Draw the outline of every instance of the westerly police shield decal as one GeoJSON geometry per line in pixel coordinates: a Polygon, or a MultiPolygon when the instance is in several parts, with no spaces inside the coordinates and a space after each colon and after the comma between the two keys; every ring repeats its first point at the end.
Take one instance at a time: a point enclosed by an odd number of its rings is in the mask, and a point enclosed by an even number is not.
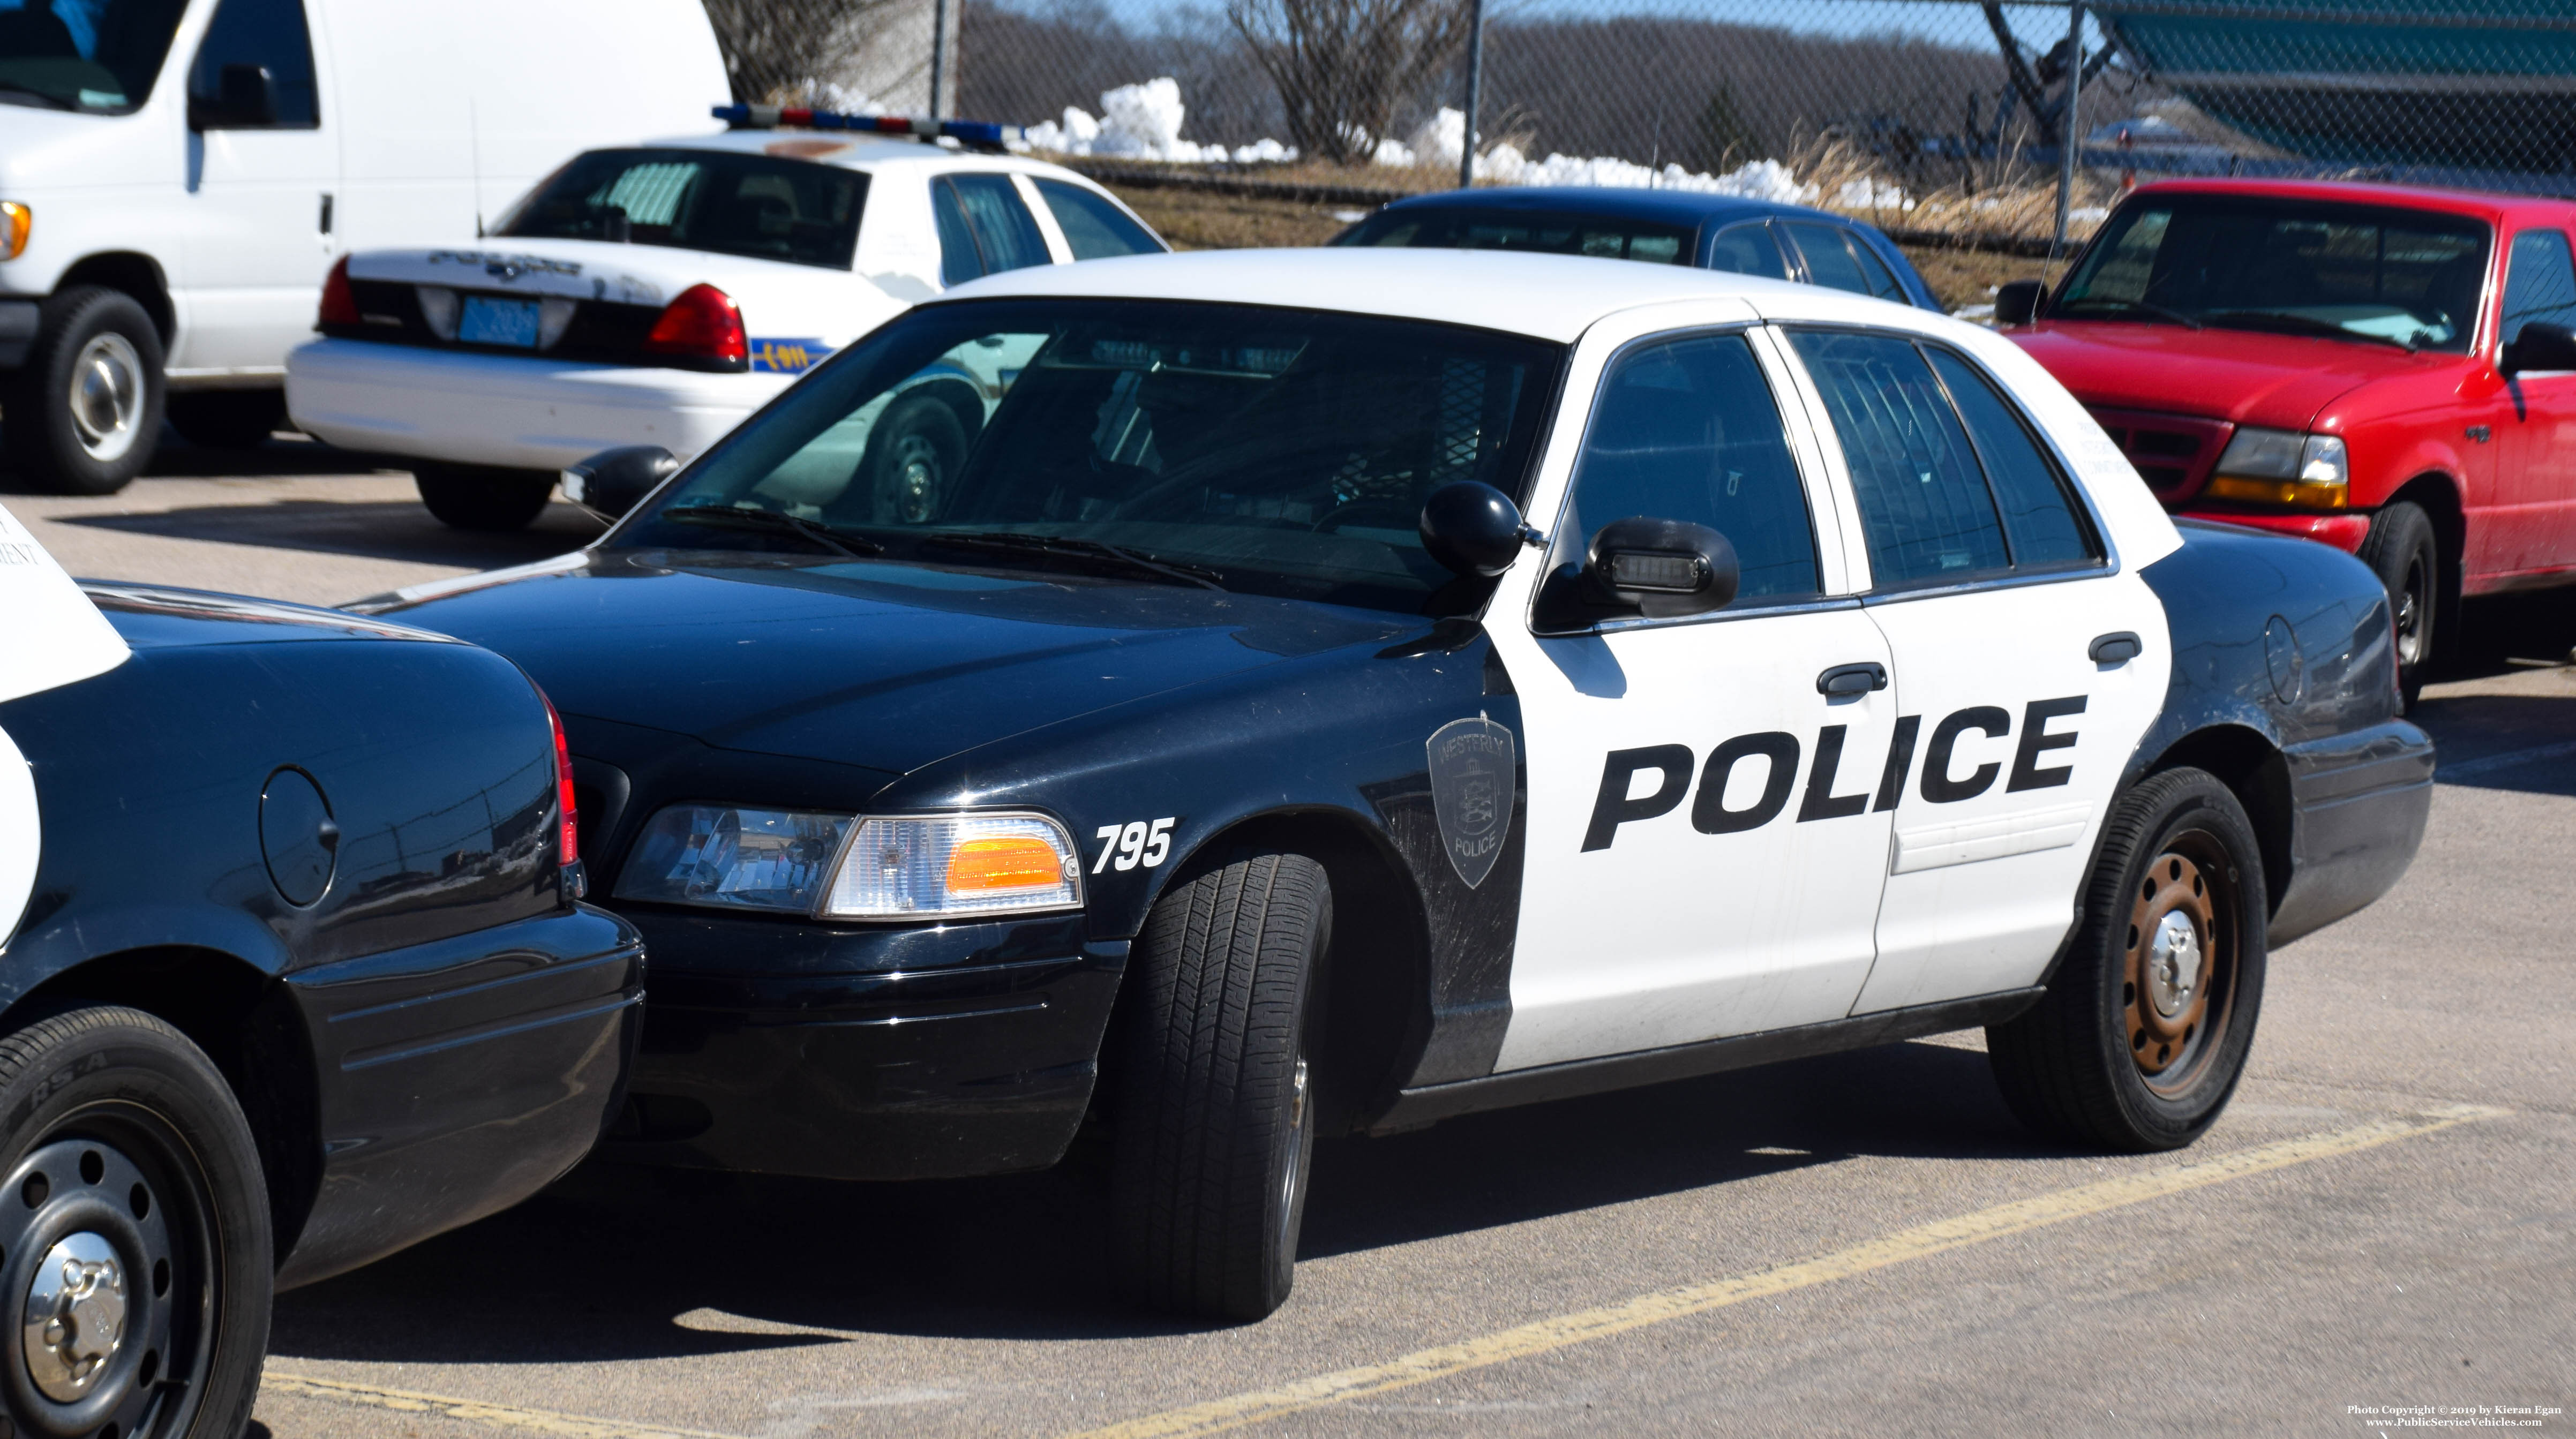
{"type": "Polygon", "coordinates": [[[1515,788],[1516,750],[1511,730],[1480,715],[1443,725],[1427,741],[1428,766],[1438,827],[1452,866],[1471,889],[1480,885],[1495,865],[1509,832],[1515,788]]]}

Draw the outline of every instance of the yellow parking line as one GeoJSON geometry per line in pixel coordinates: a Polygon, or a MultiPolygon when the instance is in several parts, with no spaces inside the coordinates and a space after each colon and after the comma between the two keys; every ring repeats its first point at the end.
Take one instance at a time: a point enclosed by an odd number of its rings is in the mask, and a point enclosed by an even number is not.
{"type": "Polygon", "coordinates": [[[1940,1253],[2206,1186],[2368,1148],[2511,1112],[2484,1106],[2455,1105],[2413,1116],[2391,1117],[2055,1192],[1900,1231],[1843,1250],[1730,1278],[1650,1293],[1616,1304],[1563,1315],[1397,1358],[1155,1414],[1093,1430],[1073,1439],[1168,1439],[1211,1434],[1561,1348],[1755,1299],[1811,1287],[1940,1253]]]}
{"type": "Polygon", "coordinates": [[[640,1424],[367,1385],[271,1370],[263,1376],[263,1392],[418,1414],[432,1415],[498,1428],[526,1431],[568,1439],[734,1439],[705,1431],[640,1424]]]}

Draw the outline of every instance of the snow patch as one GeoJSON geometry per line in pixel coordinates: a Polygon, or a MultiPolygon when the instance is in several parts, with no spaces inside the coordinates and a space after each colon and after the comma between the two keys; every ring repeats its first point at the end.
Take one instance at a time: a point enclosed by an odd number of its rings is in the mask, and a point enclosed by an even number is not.
{"type": "Polygon", "coordinates": [[[1294,159],[1297,151],[1269,138],[1230,150],[1223,145],[1194,143],[1180,136],[1187,112],[1176,79],[1167,76],[1111,89],[1099,96],[1102,114],[1098,119],[1078,107],[1066,107],[1059,119],[1028,126],[1014,148],[1063,154],[1187,163],[1225,161],[1248,163],[1294,159]]]}

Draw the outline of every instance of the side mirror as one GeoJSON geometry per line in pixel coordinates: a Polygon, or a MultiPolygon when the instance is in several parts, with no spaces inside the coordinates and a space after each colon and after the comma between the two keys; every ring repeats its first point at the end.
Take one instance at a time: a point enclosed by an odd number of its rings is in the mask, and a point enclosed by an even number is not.
{"type": "Polygon", "coordinates": [[[611,447],[561,471],[561,485],[565,497],[601,518],[612,521],[622,516],[679,470],[679,462],[669,451],[657,445],[611,447]]]}
{"type": "Polygon", "coordinates": [[[2576,330],[2561,324],[2533,321],[2525,324],[2514,340],[2504,345],[2499,360],[2498,369],[2507,376],[2527,371],[2576,371],[2576,330]]]}
{"type": "Polygon", "coordinates": [[[225,64],[219,72],[218,93],[214,96],[189,95],[187,123],[194,130],[271,127],[277,124],[278,108],[274,77],[266,67],[253,64],[225,64]]]}
{"type": "Polygon", "coordinates": [[[1582,570],[1585,585],[1599,600],[1634,609],[1646,618],[1675,618],[1719,610],[1732,601],[1740,585],[1740,563],[1731,543],[1721,532],[1695,523],[1633,516],[1606,524],[1593,538],[1582,570]]]}
{"type": "Polygon", "coordinates": [[[1998,287],[1992,317],[1998,326],[2027,324],[2034,320],[2046,292],[2045,283],[2037,280],[2016,280],[1998,287]]]}
{"type": "Polygon", "coordinates": [[[1443,486],[1428,497],[1418,520],[1418,533],[1425,549],[1436,562],[1460,576],[1496,577],[1511,566],[1524,544],[1539,542],[1535,532],[1527,526],[1515,503],[1498,489],[1480,482],[1462,481],[1443,486]]]}

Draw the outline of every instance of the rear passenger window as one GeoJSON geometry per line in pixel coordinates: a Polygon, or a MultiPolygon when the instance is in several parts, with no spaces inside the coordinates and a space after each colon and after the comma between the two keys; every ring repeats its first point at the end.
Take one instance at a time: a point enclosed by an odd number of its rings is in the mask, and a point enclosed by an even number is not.
{"type": "Polygon", "coordinates": [[[1766,223],[1751,222],[1725,227],[1714,238],[1709,268],[1716,270],[1779,279],[1789,278],[1783,256],[1766,223]]]}
{"type": "Polygon", "coordinates": [[[1910,305],[1912,301],[1891,271],[1866,242],[1847,230],[1842,237],[1871,288],[1870,293],[1879,298],[1910,305]]]}
{"type": "MultiPolygon", "coordinates": [[[[980,257],[981,273],[994,273],[1052,262],[1044,240],[1008,176],[993,174],[942,177],[934,188],[949,190],[967,228],[971,230],[974,248],[980,257]]],[[[950,249],[943,233],[943,253],[950,249]]]]}
{"type": "Polygon", "coordinates": [[[1811,222],[1783,222],[1783,227],[1790,232],[1805,263],[1810,283],[1864,295],[1873,294],[1868,278],[1844,241],[1842,232],[1838,227],[1811,222]]]}
{"type": "Polygon", "coordinates": [[[1636,347],[1616,361],[1598,396],[1560,531],[1577,554],[1604,524],[1634,515],[1706,524],[1728,536],[1741,564],[1740,597],[1812,596],[1819,586],[1813,529],[1799,476],[1768,384],[1745,338],[1731,333],[1658,341],[1636,347]]]}
{"type": "Polygon", "coordinates": [[[1056,180],[1040,179],[1034,183],[1062,231],[1074,259],[1082,260],[1161,252],[1163,248],[1150,233],[1107,198],[1079,186],[1056,180]]]}
{"type": "Polygon", "coordinates": [[[229,65],[246,65],[267,69],[276,97],[276,128],[314,128],[319,125],[318,96],[309,31],[300,0],[224,0],[208,24],[190,72],[190,95],[209,101],[220,99],[222,70],[229,65]]]}
{"type": "Polygon", "coordinates": [[[952,185],[944,179],[933,182],[932,197],[935,225],[942,256],[941,278],[944,286],[954,286],[979,277],[986,272],[962,203],[952,185]]]}
{"type": "Polygon", "coordinates": [[[1961,414],[2000,508],[2012,562],[2016,568],[2085,563],[2100,558],[2100,551],[2055,466],[2046,457],[2013,407],[1972,365],[1950,351],[1927,347],[1931,362],[1961,414]]]}
{"type": "Polygon", "coordinates": [[[1846,458],[1861,516],[1876,587],[1959,579],[2005,568],[2010,560],[1995,505],[1964,428],[1923,355],[1910,341],[1891,336],[1792,330],[1790,338],[1821,393],[1846,458]]]}

